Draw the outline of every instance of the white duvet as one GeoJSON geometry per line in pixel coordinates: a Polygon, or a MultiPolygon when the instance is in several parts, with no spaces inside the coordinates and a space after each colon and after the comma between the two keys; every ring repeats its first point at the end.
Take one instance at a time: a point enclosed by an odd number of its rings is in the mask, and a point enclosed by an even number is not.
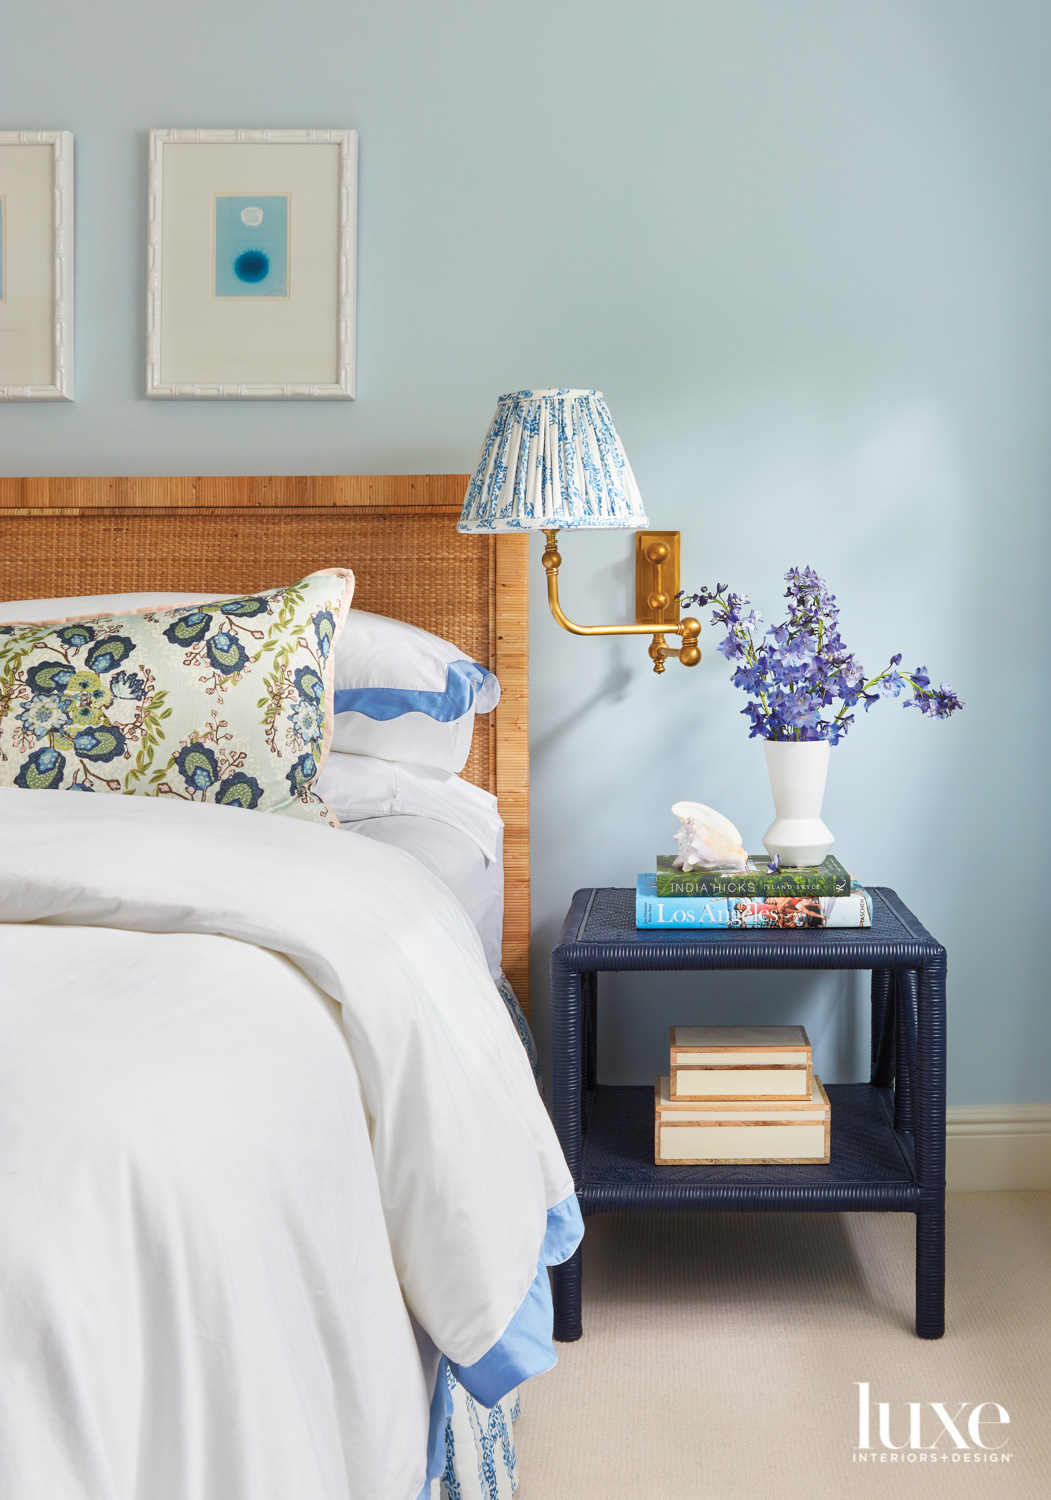
{"type": "Polygon", "coordinates": [[[443,886],[401,851],[288,818],[136,797],[47,795],[0,789],[0,1496],[12,1500],[414,1500],[424,1484],[428,1411],[438,1350],[469,1366],[498,1341],[535,1278],[548,1210],[573,1189],[515,1031],[488,975],[475,928],[443,886]]]}

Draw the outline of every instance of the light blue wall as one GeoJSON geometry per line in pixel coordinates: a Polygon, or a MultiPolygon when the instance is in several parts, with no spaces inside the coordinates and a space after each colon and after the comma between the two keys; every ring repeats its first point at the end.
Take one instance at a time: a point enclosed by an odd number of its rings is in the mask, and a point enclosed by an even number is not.
{"type": "MultiPolygon", "coordinates": [[[[893,885],[950,949],[951,1099],[957,1103],[1036,1101],[1051,1098],[1051,1014],[1044,958],[1048,843],[1046,607],[1051,420],[1051,10],[1039,0],[605,0],[534,0],[533,4],[223,0],[8,3],[0,14],[0,127],[70,127],[77,149],[77,403],[0,408],[0,467],[5,474],[461,471],[470,467],[498,392],[535,383],[603,388],[656,525],[683,529],[686,583],[727,579],[773,611],[788,564],[813,563],[840,594],[847,637],[867,664],[898,650],[954,683],[969,705],[959,720],[937,725],[883,704],[834,755],[825,812],[840,856],[861,877],[893,885]],[[361,133],[359,400],[345,404],[149,403],[143,399],[145,135],[151,125],[354,125],[361,133]]],[[[545,956],[576,885],[629,882],[671,835],[670,802],[690,796],[723,808],[755,846],[771,814],[759,746],[749,742],[710,630],[701,668],[652,676],[641,644],[571,640],[544,613],[538,554],[532,638],[533,805],[538,1032],[546,1036],[545,956]]],[[[852,981],[736,979],[614,984],[602,1061],[609,1077],[646,1079],[659,1067],[670,1020],[805,1019],[827,1078],[852,1076],[865,1022],[852,981]]],[[[564,537],[566,609],[586,619],[629,617],[631,536],[564,537]]]]}

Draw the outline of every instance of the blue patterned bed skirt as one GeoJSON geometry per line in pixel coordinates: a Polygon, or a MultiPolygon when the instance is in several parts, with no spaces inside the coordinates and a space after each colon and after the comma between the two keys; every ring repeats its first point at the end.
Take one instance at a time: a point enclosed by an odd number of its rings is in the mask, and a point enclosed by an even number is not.
{"type": "Polygon", "coordinates": [[[453,1407],[445,1426],[445,1470],[432,1486],[433,1500],[510,1500],[518,1486],[513,1423],[521,1412],[517,1389],[490,1408],[480,1406],[445,1366],[444,1372],[453,1407]]]}

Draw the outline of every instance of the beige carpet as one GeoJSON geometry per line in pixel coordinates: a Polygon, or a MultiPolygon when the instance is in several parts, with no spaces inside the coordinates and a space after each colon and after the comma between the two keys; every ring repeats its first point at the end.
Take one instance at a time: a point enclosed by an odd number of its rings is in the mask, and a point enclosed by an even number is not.
{"type": "Polygon", "coordinates": [[[524,1388],[517,1437],[521,1481],[518,1500],[635,1500],[741,1496],[751,1500],[847,1500],[857,1495],[1002,1497],[1006,1500],[1051,1498],[1051,1194],[1047,1193],[952,1194],[949,1200],[947,1334],[938,1342],[919,1341],[913,1334],[913,1220],[907,1215],[624,1215],[591,1217],[584,1245],[584,1339],[560,1347],[559,1366],[524,1388]],[[908,1440],[909,1401],[921,1402],[920,1441],[927,1446],[941,1432],[937,1461],[857,1464],[859,1380],[871,1384],[873,1452],[880,1453],[877,1402],[891,1402],[889,1437],[897,1444],[908,1440]],[[997,1402],[1009,1412],[1010,1427],[981,1429],[985,1442],[1005,1444],[1008,1463],[953,1463],[954,1444],[928,1403],[942,1402],[952,1417],[963,1403],[997,1402]]]}

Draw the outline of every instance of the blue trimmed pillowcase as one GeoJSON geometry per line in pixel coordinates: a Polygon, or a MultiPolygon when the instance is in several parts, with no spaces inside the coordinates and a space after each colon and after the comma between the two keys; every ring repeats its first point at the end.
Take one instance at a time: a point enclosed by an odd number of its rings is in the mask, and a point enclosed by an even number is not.
{"type": "Polygon", "coordinates": [[[355,581],[349,569],[322,570],[291,586],[201,603],[28,623],[0,623],[0,786],[166,796],[280,813],[338,827],[338,821],[313,787],[332,743],[335,645],[346,622],[355,581]]]}
{"type": "Polygon", "coordinates": [[[458,646],[408,623],[356,609],[351,611],[336,655],[334,685],[335,724],[332,745],[334,750],[427,766],[453,773],[463,770],[470,752],[475,713],[486,713],[496,706],[501,693],[497,679],[487,668],[467,657],[458,646]]]}

